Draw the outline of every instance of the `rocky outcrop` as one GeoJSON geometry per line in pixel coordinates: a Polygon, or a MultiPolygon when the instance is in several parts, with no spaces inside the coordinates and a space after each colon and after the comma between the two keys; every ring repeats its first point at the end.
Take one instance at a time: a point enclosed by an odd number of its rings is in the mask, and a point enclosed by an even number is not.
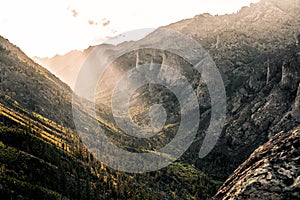
{"type": "Polygon", "coordinates": [[[300,82],[298,88],[297,93],[294,104],[292,111],[292,115],[296,120],[297,118],[298,123],[300,120],[300,82]]]}
{"type": "Polygon", "coordinates": [[[295,54],[291,59],[284,63],[283,62],[282,69],[282,74],[281,83],[280,83],[282,88],[286,90],[290,90],[294,92],[296,91],[298,87],[297,83],[298,83],[300,79],[300,75],[299,66],[297,62],[299,62],[300,55],[299,54],[295,54]]]}
{"type": "Polygon", "coordinates": [[[300,126],[291,131],[278,133],[275,137],[265,144],[254,151],[248,159],[234,171],[234,172],[225,182],[214,197],[213,199],[236,199],[234,200],[243,199],[257,199],[261,200],[270,199],[274,200],[281,199],[298,199],[300,195],[300,164],[299,160],[300,156],[300,126]]]}

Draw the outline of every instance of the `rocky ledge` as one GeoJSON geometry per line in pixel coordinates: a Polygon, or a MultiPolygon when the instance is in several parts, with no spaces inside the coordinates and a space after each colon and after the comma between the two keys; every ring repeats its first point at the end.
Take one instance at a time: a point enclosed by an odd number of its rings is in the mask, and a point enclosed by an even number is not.
{"type": "Polygon", "coordinates": [[[258,199],[262,200],[266,199],[270,199],[274,200],[279,199],[298,199],[300,195],[300,127],[298,127],[293,130],[288,132],[281,132],[276,135],[268,142],[254,151],[248,159],[234,171],[234,172],[227,180],[219,190],[213,199],[258,199]]]}

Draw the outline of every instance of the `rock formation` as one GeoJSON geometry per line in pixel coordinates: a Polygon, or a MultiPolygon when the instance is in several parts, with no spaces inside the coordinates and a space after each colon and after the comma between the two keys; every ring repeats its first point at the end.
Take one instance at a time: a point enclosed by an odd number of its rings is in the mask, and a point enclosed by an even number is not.
{"type": "Polygon", "coordinates": [[[290,131],[278,133],[277,135],[268,142],[254,151],[246,161],[237,168],[234,172],[225,182],[213,199],[228,199],[242,200],[247,199],[256,200],[265,200],[270,199],[274,200],[285,199],[298,199],[300,196],[300,147],[300,126],[290,131]]]}

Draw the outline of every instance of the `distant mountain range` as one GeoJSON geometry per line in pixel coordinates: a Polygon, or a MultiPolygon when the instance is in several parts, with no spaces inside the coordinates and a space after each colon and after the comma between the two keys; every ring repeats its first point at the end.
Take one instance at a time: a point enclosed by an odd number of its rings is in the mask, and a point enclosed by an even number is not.
{"type": "Polygon", "coordinates": [[[47,67],[51,72],[55,74],[63,81],[73,88],[77,76],[76,76],[79,72],[81,64],[83,63],[90,51],[91,51],[92,47],[90,47],[82,52],[80,51],[75,50],[68,53],[62,56],[58,55],[55,56],[51,58],[43,58],[33,57],[34,61],[35,61],[43,66],[47,67]]]}
{"type": "MultiPolygon", "coordinates": [[[[46,67],[69,85],[69,87],[48,71],[32,61],[20,49],[0,37],[0,95],[1,120],[0,149],[1,157],[0,194],[6,198],[33,199],[38,197],[46,199],[64,198],[73,199],[211,199],[299,199],[299,150],[300,98],[300,0],[263,0],[258,3],[241,9],[237,14],[215,16],[204,14],[169,25],[164,28],[178,31],[193,38],[207,50],[221,73],[225,85],[227,97],[227,115],[224,129],[216,146],[210,154],[202,159],[198,158],[199,148],[202,144],[211,114],[211,107],[207,86],[201,81],[201,77],[188,73],[190,82],[198,98],[201,113],[199,130],[195,141],[184,155],[178,161],[164,169],[154,172],[135,175],[117,172],[103,165],[85,148],[76,131],[72,118],[72,109],[71,100],[75,81],[82,64],[93,49],[99,48],[105,51],[116,51],[129,45],[139,46],[146,43],[160,30],[155,31],[140,41],[122,43],[116,46],[106,45],[91,47],[84,51],[72,51],[66,55],[49,58],[33,58],[37,62],[46,67]]],[[[175,117],[167,121],[165,128],[166,136],[154,138],[153,140],[139,140],[138,147],[134,145],[131,139],[122,132],[113,119],[110,103],[113,85],[108,84],[105,90],[99,90],[97,94],[97,119],[114,142],[125,149],[133,151],[146,151],[163,146],[168,141],[178,126],[176,122],[179,118],[177,110],[178,102],[167,90],[149,85],[139,89],[132,99],[131,112],[134,120],[140,124],[146,124],[150,121],[146,109],[155,102],[163,102],[166,109],[175,117]]],[[[191,65],[175,55],[170,54],[163,56],[164,52],[156,50],[136,50],[117,59],[114,64],[116,68],[124,71],[128,68],[135,68],[139,63],[150,65],[154,61],[186,69],[191,65]]],[[[83,123],[89,113],[82,112],[83,123]]]]}

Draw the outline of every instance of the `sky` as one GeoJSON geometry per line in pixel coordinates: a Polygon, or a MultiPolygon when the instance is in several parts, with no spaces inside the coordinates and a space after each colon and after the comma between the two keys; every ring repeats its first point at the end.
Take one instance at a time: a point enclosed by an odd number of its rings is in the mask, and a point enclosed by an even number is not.
{"type": "Polygon", "coordinates": [[[258,2],[260,0],[103,0],[0,0],[0,35],[8,39],[13,43],[21,48],[28,56],[51,57],[57,54],[61,55],[75,49],[82,50],[91,45],[97,45],[115,36],[131,30],[146,28],[155,28],[188,18],[192,18],[196,15],[203,13],[209,13],[213,15],[218,15],[235,13],[242,7],[258,2]]]}

